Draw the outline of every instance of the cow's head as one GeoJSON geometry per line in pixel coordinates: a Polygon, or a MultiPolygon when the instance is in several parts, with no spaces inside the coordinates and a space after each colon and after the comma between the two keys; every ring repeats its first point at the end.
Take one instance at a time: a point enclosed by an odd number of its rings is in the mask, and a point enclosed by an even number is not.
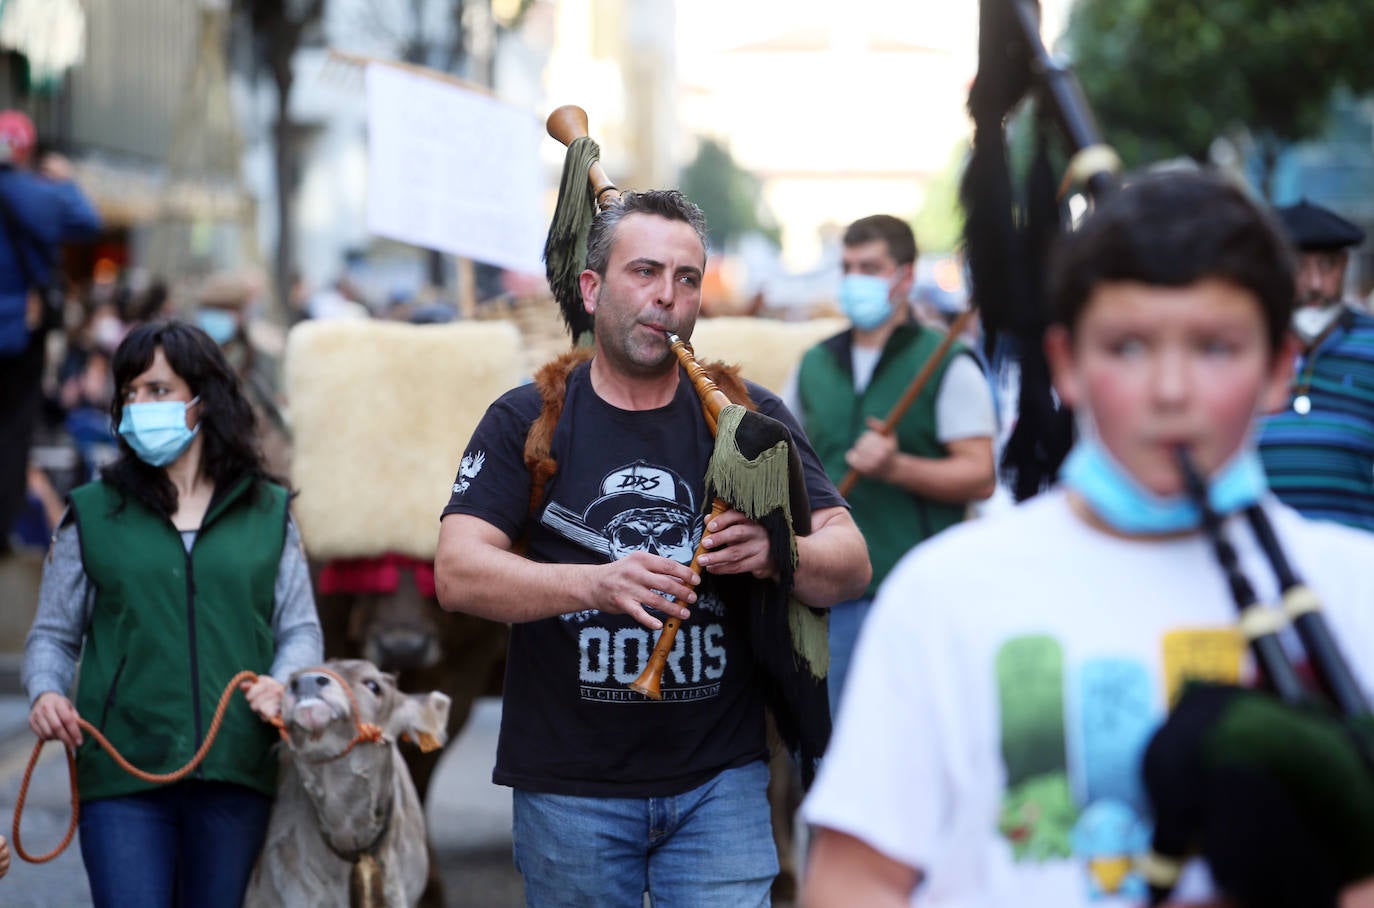
{"type": "Polygon", "coordinates": [[[368,660],[331,660],[322,667],[302,669],[292,675],[283,698],[282,717],[294,754],[309,760],[331,759],[342,753],[357,734],[359,722],[378,726],[388,740],[408,739],[427,749],[443,746],[451,698],[441,692],[407,695],[398,691],[394,675],[381,671],[368,660]],[[352,693],[352,699],[341,686],[340,680],[347,684],[352,693]]]}
{"type": "Polygon", "coordinates": [[[399,573],[396,588],[391,592],[358,594],[352,604],[349,617],[349,636],[366,658],[386,670],[397,672],[429,668],[437,664],[443,654],[437,622],[441,609],[431,590],[423,589],[412,569],[401,569],[399,573]]]}

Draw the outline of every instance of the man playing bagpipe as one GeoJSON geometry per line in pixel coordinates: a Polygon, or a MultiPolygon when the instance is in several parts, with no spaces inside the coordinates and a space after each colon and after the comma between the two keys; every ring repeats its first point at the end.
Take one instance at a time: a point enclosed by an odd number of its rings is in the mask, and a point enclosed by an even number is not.
{"type": "MultiPolygon", "coordinates": [[[[786,647],[789,603],[773,601],[780,588],[810,607],[823,608],[861,592],[871,574],[863,539],[802,433],[775,394],[719,371],[714,376],[763,415],[745,420],[742,408],[728,406],[707,418],[695,384],[670,347],[669,334],[688,339],[698,313],[706,252],[704,216],[676,191],[647,191],[602,206],[588,233],[573,334],[589,314],[595,339],[590,351],[575,351],[541,369],[534,383],[509,392],[491,406],[468,445],[441,527],[436,567],[439,600],[444,606],[512,624],[495,782],[513,787],[515,857],[529,905],[635,906],[648,890],[656,905],[764,906],[777,867],[766,797],[765,683],[755,641],[761,613],[782,614],[781,641],[786,647]],[[747,515],[745,503],[704,514],[703,501],[737,499],[722,485],[716,432],[734,444],[787,502],[795,519],[810,506],[810,533],[795,535],[747,515]],[[635,682],[654,647],[654,631],[682,621],[649,700],[635,682]]],[[[810,700],[812,717],[823,726],[802,754],[814,761],[829,730],[822,666],[810,700]]]]}
{"type": "Polygon", "coordinates": [[[1288,331],[1294,296],[1293,255],[1271,218],[1240,189],[1212,175],[1177,171],[1131,179],[1059,242],[1051,266],[1052,324],[1044,342],[1056,391],[1077,417],[1078,438],[1054,488],[1002,515],[952,529],[909,553],[884,583],[861,638],[830,749],[802,813],[818,829],[803,894],[807,906],[916,904],[955,906],[1136,906],[1171,898],[1182,904],[1319,906],[1364,904],[1374,883],[1374,775],[1361,725],[1305,701],[1300,673],[1276,658],[1295,643],[1277,608],[1250,608],[1293,592],[1300,573],[1314,592],[1287,605],[1297,627],[1322,603],[1331,633],[1301,636],[1309,652],[1341,642],[1354,667],[1332,684],[1334,702],[1357,713],[1374,684],[1374,537],[1347,527],[1307,521],[1268,493],[1253,441],[1255,417],[1286,402],[1294,344],[1288,331]]]}

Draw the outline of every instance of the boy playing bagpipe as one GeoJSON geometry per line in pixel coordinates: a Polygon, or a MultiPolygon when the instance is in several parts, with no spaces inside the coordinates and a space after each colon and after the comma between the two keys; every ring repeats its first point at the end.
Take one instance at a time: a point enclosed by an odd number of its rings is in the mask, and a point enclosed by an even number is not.
{"type": "Polygon", "coordinates": [[[1217,686],[1193,689],[1194,680],[1253,686],[1273,681],[1248,653],[1232,599],[1242,573],[1265,603],[1279,599],[1276,560],[1253,527],[1266,526],[1319,599],[1365,698],[1374,685],[1374,535],[1304,519],[1269,495],[1253,444],[1254,418],[1285,401],[1294,349],[1288,329],[1294,295],[1293,255],[1267,214],[1239,189],[1214,175],[1172,172],[1139,177],[1102,203],[1056,250],[1049,289],[1054,321],[1044,343],[1058,395],[1076,414],[1079,436],[1054,489],[1001,516],[955,528],[909,553],[884,583],[859,643],[834,736],[803,814],[818,829],[805,885],[805,905],[921,905],[1124,906],[1171,898],[1181,905],[1366,905],[1374,869],[1374,779],[1363,738],[1329,709],[1289,706],[1272,693],[1217,686]],[[1181,453],[1205,481],[1206,510],[1189,497],[1181,453]],[[1222,571],[1217,552],[1234,552],[1234,570],[1222,571]],[[1188,707],[1163,725],[1186,690],[1188,707]],[[1216,514],[1216,535],[1203,532],[1203,518],[1216,514]]]}

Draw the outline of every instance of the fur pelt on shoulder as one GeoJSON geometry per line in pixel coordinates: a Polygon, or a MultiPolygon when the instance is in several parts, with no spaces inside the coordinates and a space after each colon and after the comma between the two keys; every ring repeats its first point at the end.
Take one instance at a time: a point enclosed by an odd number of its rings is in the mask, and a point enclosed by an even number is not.
{"type": "MultiPolygon", "coordinates": [[[[557,464],[551,453],[552,437],[563,409],[568,379],[575,368],[591,359],[594,354],[592,348],[576,348],[548,362],[535,373],[534,382],[540,393],[542,405],[540,414],[531,425],[524,445],[524,461],[531,477],[531,493],[528,512],[533,514],[542,501],[545,488],[557,469],[557,464]]],[[[737,367],[720,362],[701,363],[707,374],[727,398],[752,410],[755,406],[737,367]]]]}

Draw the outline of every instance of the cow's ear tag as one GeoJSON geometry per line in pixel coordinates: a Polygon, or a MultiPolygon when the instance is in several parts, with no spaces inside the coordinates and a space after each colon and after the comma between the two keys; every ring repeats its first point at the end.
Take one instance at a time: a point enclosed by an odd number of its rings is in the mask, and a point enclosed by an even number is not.
{"type": "Polygon", "coordinates": [[[409,732],[402,734],[402,740],[412,743],[419,747],[421,751],[427,753],[439,749],[442,745],[436,736],[427,732],[423,731],[414,736],[409,732]]]}

